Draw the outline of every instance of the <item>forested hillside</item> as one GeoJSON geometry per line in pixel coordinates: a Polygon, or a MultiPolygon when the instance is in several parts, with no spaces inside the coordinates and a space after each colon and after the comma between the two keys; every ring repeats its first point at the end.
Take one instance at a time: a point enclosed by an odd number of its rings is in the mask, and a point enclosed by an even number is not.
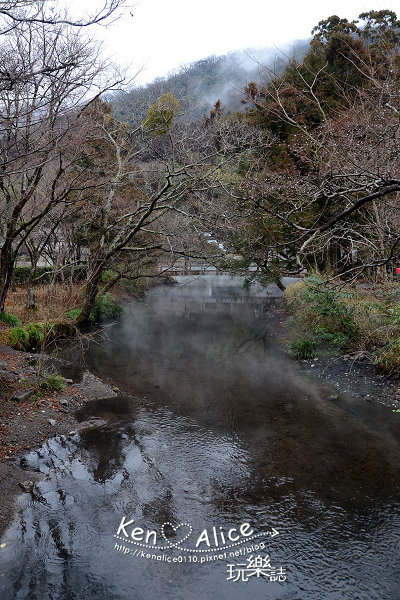
{"type": "MultiPolygon", "coordinates": [[[[152,0],[0,0],[0,600],[236,600],[399,600],[400,426],[400,19],[392,10],[369,10],[356,18],[323,14],[324,2],[195,2],[152,0]],[[128,69],[116,63],[147,64],[154,74],[180,57],[197,57],[236,46],[266,46],[198,60],[143,86],[133,86],[128,69]],[[310,37],[278,49],[267,45],[299,32],[310,37]]],[[[369,1],[343,3],[348,17],[369,1]]]]}
{"type": "Polygon", "coordinates": [[[229,112],[242,111],[243,88],[248,81],[262,79],[266,80],[269,76],[265,68],[281,74],[290,59],[302,60],[308,48],[309,42],[305,40],[293,43],[279,50],[275,48],[251,49],[234,52],[221,56],[212,56],[181,67],[174,72],[147,85],[134,87],[130,90],[121,92],[110,97],[109,100],[116,118],[132,123],[136,120],[143,119],[150,105],[165,92],[173,93],[181,104],[183,113],[187,119],[200,119],[212,109],[216,101],[220,100],[229,112]]]}
{"type": "MultiPolygon", "coordinates": [[[[333,15],[313,28],[311,43],[300,43],[274,60],[266,50],[244,63],[238,54],[205,59],[144,87],[114,94],[121,82],[111,77],[96,48],[74,25],[49,19],[42,11],[36,19],[24,18],[2,38],[1,120],[0,251],[0,311],[7,311],[10,293],[18,281],[27,285],[23,322],[37,308],[39,287],[47,281],[62,291],[60,318],[81,327],[114,310],[108,293],[117,285],[131,290],[183,257],[202,257],[226,271],[245,272],[253,264],[253,278],[280,283],[282,275],[302,276],[313,271],[324,280],[394,285],[393,274],[399,259],[399,117],[400,113],[399,66],[400,22],[392,11],[369,11],[352,22],[333,15]],[[23,260],[30,265],[24,279],[20,271],[23,260]],[[219,240],[219,246],[206,243],[210,234],[219,240]],[[261,55],[271,58],[261,64],[261,55]],[[88,101],[88,90],[96,90],[88,101]]],[[[12,340],[21,346],[32,344],[28,334],[14,331],[12,340]]],[[[398,310],[396,305],[383,310],[382,328],[387,316],[398,310]]]]}
{"type": "Polygon", "coordinates": [[[307,267],[340,273],[346,277],[360,275],[367,269],[385,280],[393,257],[398,255],[398,204],[397,195],[399,183],[398,157],[399,95],[399,22],[395,14],[388,11],[373,11],[361,15],[357,22],[331,17],[316,26],[309,51],[302,62],[293,61],[280,76],[271,75],[271,80],[261,87],[251,82],[245,89],[250,107],[247,117],[250,123],[268,133],[270,145],[262,160],[245,179],[256,209],[259,223],[273,251],[282,247],[280,262],[286,258],[288,267],[301,269],[307,267]]]}

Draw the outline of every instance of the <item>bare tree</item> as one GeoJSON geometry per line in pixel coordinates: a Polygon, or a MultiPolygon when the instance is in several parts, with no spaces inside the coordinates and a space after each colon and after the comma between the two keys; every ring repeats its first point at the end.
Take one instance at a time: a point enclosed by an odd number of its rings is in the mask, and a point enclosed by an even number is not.
{"type": "Polygon", "coordinates": [[[202,232],[206,231],[218,210],[208,211],[214,190],[223,191],[223,174],[227,167],[251,142],[230,128],[225,120],[216,118],[210,123],[186,124],[175,119],[179,111],[179,104],[172,94],[165,94],[151,107],[143,124],[134,129],[112,118],[106,105],[99,103],[90,107],[93,120],[92,129],[85,134],[87,158],[92,175],[99,187],[97,193],[92,190],[85,198],[86,210],[82,225],[89,247],[88,276],[85,288],[85,301],[79,320],[82,325],[87,322],[99,290],[100,281],[104,270],[128,256],[132,262],[155,254],[168,253],[174,258],[190,253],[187,232],[198,242],[192,243],[192,251],[201,244],[207,246],[202,232]]]}
{"type": "MultiPolygon", "coordinates": [[[[126,4],[126,0],[104,0],[99,3],[97,10],[82,17],[73,19],[66,10],[59,10],[54,3],[47,0],[15,0],[13,1],[0,1],[0,35],[4,36],[18,29],[22,29],[28,25],[32,28],[41,26],[48,29],[49,35],[53,29],[67,26],[70,30],[78,31],[94,25],[107,25],[119,18],[121,11],[126,4]]],[[[73,57],[69,56],[66,63],[66,56],[53,54],[52,56],[44,56],[42,62],[38,61],[32,64],[14,62],[14,64],[7,63],[0,63],[0,90],[10,91],[15,85],[26,85],[29,80],[34,81],[41,74],[47,76],[62,77],[66,68],[76,66],[73,57]]]]}
{"type": "Polygon", "coordinates": [[[400,100],[396,62],[389,54],[374,54],[374,49],[368,50],[360,40],[342,34],[331,40],[336,53],[332,58],[333,68],[328,62],[308,61],[305,65],[293,62],[283,75],[277,76],[268,71],[269,83],[259,91],[253,83],[247,87],[247,94],[277,136],[273,152],[263,164],[255,164],[242,183],[242,191],[252,208],[268,226],[263,229],[265,256],[269,248],[288,272],[301,272],[305,267],[322,266],[326,269],[338,269],[342,273],[359,273],[370,267],[377,270],[381,277],[386,275],[385,265],[392,259],[400,241],[398,233],[400,178],[398,159],[400,139],[400,100]]]}
{"type": "Polygon", "coordinates": [[[126,0],[104,0],[98,3],[98,8],[82,17],[77,19],[70,18],[66,10],[58,10],[52,1],[44,0],[2,0],[0,3],[0,15],[3,20],[2,32],[6,33],[11,29],[21,24],[25,23],[53,25],[67,25],[80,28],[96,24],[109,24],[110,20],[118,18],[119,14],[119,10],[126,6],[126,0]]]}
{"type": "Polygon", "coordinates": [[[29,78],[17,77],[13,85],[6,89],[0,89],[0,234],[1,238],[0,259],[0,310],[4,310],[4,305],[18,251],[34,230],[56,206],[76,201],[84,186],[83,171],[74,172],[74,165],[80,154],[77,138],[82,118],[82,109],[95,95],[110,87],[105,75],[107,65],[100,60],[98,49],[89,41],[63,24],[50,28],[46,23],[22,23],[5,37],[0,48],[1,63],[8,72],[30,73],[29,78]]]}

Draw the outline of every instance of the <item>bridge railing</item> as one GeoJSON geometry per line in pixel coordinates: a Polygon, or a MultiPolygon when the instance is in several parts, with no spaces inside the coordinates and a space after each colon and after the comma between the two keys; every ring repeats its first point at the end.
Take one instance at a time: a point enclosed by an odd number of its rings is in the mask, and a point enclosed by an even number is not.
{"type": "MultiPolygon", "coordinates": [[[[191,276],[200,275],[226,275],[231,273],[221,270],[214,266],[206,263],[202,264],[193,264],[188,262],[187,264],[176,264],[169,266],[160,267],[160,270],[164,273],[171,276],[176,275],[193,275],[191,276]]],[[[250,266],[246,273],[251,273],[255,271],[256,267],[250,266]]]]}

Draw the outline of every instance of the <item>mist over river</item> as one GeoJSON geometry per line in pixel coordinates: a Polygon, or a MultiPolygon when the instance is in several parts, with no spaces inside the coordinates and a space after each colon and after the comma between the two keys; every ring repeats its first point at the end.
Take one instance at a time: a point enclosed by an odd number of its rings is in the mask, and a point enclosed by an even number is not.
{"type": "Polygon", "coordinates": [[[270,313],[278,303],[273,290],[244,292],[240,278],[215,277],[178,278],[178,286],[155,288],[144,301],[128,306],[122,322],[106,330],[106,335],[80,352],[74,344],[63,351],[64,358],[73,361],[75,372],[88,370],[119,388],[118,397],[91,401],[81,408],[79,418],[99,417],[108,424],[68,436],[57,436],[25,457],[27,466],[44,474],[32,493],[20,496],[14,520],[1,540],[0,600],[157,600],[161,599],[298,600],[398,600],[400,596],[400,446],[400,416],[386,407],[344,394],[332,402],[332,389],[300,372],[298,365],[283,354],[274,335],[270,313]]]}

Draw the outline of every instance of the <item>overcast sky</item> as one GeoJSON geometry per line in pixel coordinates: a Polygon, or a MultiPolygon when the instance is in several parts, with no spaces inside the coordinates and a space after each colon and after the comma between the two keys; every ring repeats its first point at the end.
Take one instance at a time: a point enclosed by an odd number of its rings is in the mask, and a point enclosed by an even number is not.
{"type": "MultiPolygon", "coordinates": [[[[248,47],[281,46],[290,41],[308,37],[313,26],[323,19],[333,14],[350,19],[356,18],[361,12],[387,8],[400,13],[400,0],[255,0],[137,0],[132,0],[132,8],[126,10],[124,16],[108,28],[98,27],[95,35],[104,41],[106,52],[112,55],[117,63],[124,65],[131,64],[130,73],[143,69],[136,79],[137,83],[148,82],[182,65],[213,54],[217,55],[248,47]]],[[[102,0],[73,0],[74,11],[100,4],[102,0]]]]}

